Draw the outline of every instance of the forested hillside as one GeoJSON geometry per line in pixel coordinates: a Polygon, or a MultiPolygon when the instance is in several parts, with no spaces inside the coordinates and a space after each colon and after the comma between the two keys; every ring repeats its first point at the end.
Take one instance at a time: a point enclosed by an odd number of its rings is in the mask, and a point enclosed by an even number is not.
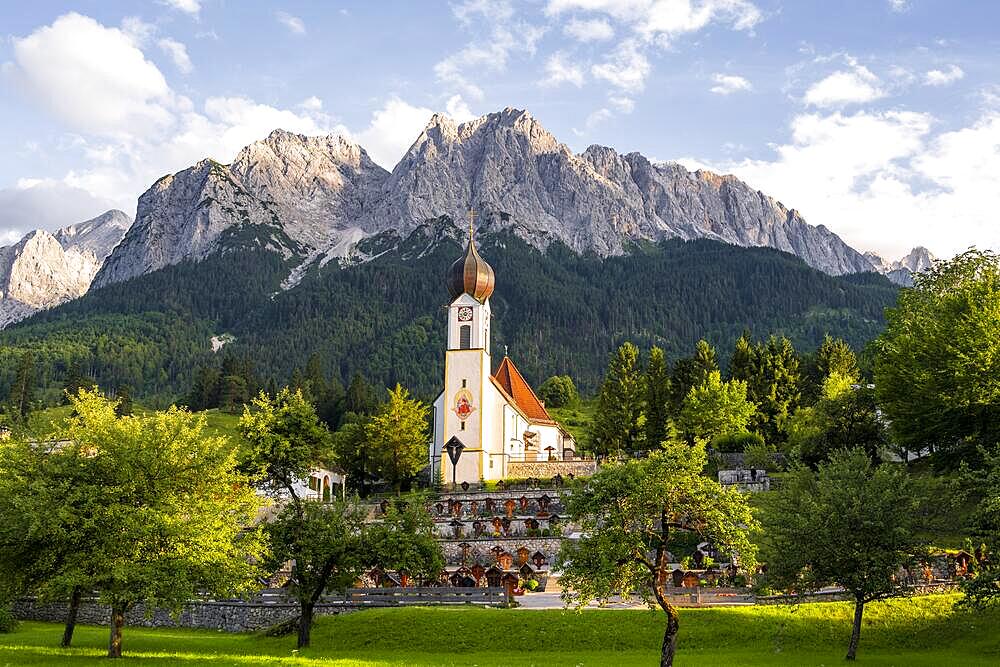
{"type": "MultiPolygon", "coordinates": [[[[263,249],[255,239],[276,233],[271,229],[247,230],[226,250],[198,263],[186,262],[99,290],[0,333],[0,392],[5,392],[26,349],[32,352],[45,399],[57,398],[66,369],[74,361],[106,388],[129,386],[134,395],[158,405],[174,400],[189,389],[199,366],[220,365],[224,356],[251,360],[262,382],[284,382],[314,355],[327,373],[346,382],[358,371],[380,386],[401,382],[426,397],[436,390],[442,370],[446,300],[444,272],[462,249],[440,225],[421,227],[405,240],[388,233],[365,241],[361,250],[375,259],[343,267],[336,262],[311,270],[295,288],[283,292],[279,286],[295,262],[263,249]],[[237,340],[213,355],[210,338],[227,332],[237,340]]],[[[498,363],[505,346],[529,380],[536,383],[553,374],[570,374],[584,392],[593,392],[600,380],[609,354],[622,340],[663,347],[671,357],[687,353],[700,337],[726,350],[746,327],[758,335],[785,333],[799,349],[813,349],[828,332],[860,348],[883,328],[882,309],[894,302],[896,290],[885,278],[871,274],[836,278],[819,272],[791,255],[765,248],[744,248],[705,240],[644,245],[624,256],[602,259],[594,255],[579,255],[556,243],[541,253],[505,231],[479,238],[480,251],[496,270],[497,285],[494,297],[494,357],[498,363]]]]}

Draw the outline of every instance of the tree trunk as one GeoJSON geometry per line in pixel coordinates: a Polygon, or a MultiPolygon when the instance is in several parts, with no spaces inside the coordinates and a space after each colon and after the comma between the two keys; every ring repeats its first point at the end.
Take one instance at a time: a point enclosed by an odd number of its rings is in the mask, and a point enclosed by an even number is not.
{"type": "Polygon", "coordinates": [[[864,605],[864,600],[858,597],[856,601],[853,625],[852,634],[847,654],[846,659],[851,661],[855,660],[856,653],[860,637],[861,627],[864,605]]]}
{"type": "Polygon", "coordinates": [[[310,638],[311,628],[313,621],[313,602],[301,603],[301,612],[299,621],[299,625],[297,647],[301,649],[310,645],[310,638]]]}
{"type": "Polygon", "coordinates": [[[66,648],[71,646],[72,639],[74,632],[82,596],[82,587],[77,586],[73,588],[70,600],[68,612],[65,624],[64,632],[61,643],[61,647],[66,648]]]}
{"type": "Polygon", "coordinates": [[[661,651],[661,659],[660,663],[661,667],[672,667],[676,648],[676,643],[679,626],[679,618],[676,608],[672,605],[668,604],[665,610],[667,615],[667,624],[664,635],[661,651]]]}
{"type": "Polygon", "coordinates": [[[125,609],[124,605],[116,603],[112,607],[110,629],[110,636],[108,654],[108,658],[122,658],[122,629],[124,625],[125,609]]]}

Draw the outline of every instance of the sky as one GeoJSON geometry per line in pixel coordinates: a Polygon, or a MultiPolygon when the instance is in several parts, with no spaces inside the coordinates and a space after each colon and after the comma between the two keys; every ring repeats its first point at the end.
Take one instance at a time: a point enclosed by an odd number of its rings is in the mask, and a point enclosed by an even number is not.
{"type": "Polygon", "coordinates": [[[578,153],[595,144],[737,176],[817,224],[824,224],[857,249],[897,259],[918,244],[943,257],[971,247],[1000,248],[1000,2],[909,0],[523,0],[258,2],[250,0],[102,0],[67,2],[0,3],[0,244],[14,241],[33,228],[55,229],[117,207],[134,216],[137,197],[159,178],[208,157],[229,163],[240,148],[278,128],[308,134],[342,133],[363,145],[377,162],[391,170],[435,111],[462,121],[508,107],[527,109],[556,137],[578,153]]]}

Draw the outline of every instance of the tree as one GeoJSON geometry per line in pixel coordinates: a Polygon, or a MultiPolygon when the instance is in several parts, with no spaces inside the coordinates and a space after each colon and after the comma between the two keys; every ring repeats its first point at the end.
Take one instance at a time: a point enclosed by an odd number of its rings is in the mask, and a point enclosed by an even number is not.
{"type": "Polygon", "coordinates": [[[789,451],[802,462],[814,468],[836,450],[855,447],[863,447],[873,461],[879,461],[888,442],[885,428],[876,408],[874,391],[866,386],[857,386],[852,378],[835,371],[824,379],[820,397],[814,405],[800,408],[786,422],[784,426],[789,451]]]}
{"type": "Polygon", "coordinates": [[[76,447],[54,447],[48,443],[36,443],[16,437],[0,440],[0,514],[4,519],[0,524],[0,571],[6,584],[0,592],[0,600],[7,600],[28,590],[34,591],[40,600],[70,600],[61,647],[67,647],[71,644],[86,575],[77,565],[90,557],[101,536],[90,517],[97,501],[94,459],[76,447]]]}
{"type": "Polygon", "coordinates": [[[298,647],[309,646],[315,603],[330,589],[342,590],[353,582],[362,566],[359,541],[365,513],[354,502],[336,501],[329,503],[312,502],[302,497],[309,472],[331,455],[329,432],[319,420],[313,407],[305,398],[301,390],[292,391],[286,386],[273,399],[263,392],[246,408],[240,422],[241,431],[250,448],[248,464],[257,474],[261,487],[282,504],[277,517],[266,526],[272,549],[270,566],[277,568],[288,562],[293,562],[289,587],[299,604],[298,647]]]}
{"type": "Polygon", "coordinates": [[[735,343],[733,353],[730,360],[729,371],[730,379],[742,380],[749,382],[754,373],[755,357],[755,349],[752,342],[750,332],[745,330],[735,343]]]}
{"type": "MultiPolygon", "coordinates": [[[[252,527],[262,504],[246,477],[238,472],[234,447],[224,438],[203,436],[205,419],[175,408],[147,415],[117,417],[114,403],[94,392],[83,391],[70,401],[75,411],[55,440],[68,456],[86,460],[85,477],[66,480],[77,486],[69,500],[82,499],[83,504],[63,504],[47,495],[35,496],[34,502],[56,502],[44,509],[61,514],[59,521],[81,521],[95,543],[79,544],[54,571],[48,584],[65,589],[85,585],[98,589],[101,600],[112,608],[108,657],[122,656],[122,632],[126,612],[138,603],[175,611],[203,590],[218,595],[233,595],[250,590],[259,574],[256,564],[266,552],[260,529],[252,527]],[[83,507],[87,514],[73,515],[83,507]]],[[[73,539],[81,533],[70,531],[66,538],[73,539]]]]}
{"type": "Polygon", "coordinates": [[[603,455],[629,453],[642,449],[644,429],[643,403],[644,393],[641,371],[638,364],[638,349],[634,344],[627,342],[621,345],[611,359],[598,399],[598,403],[590,435],[593,451],[603,455]]]}
{"type": "Polygon", "coordinates": [[[646,446],[651,449],[656,448],[668,438],[668,423],[670,419],[671,393],[671,381],[664,351],[660,347],[653,346],[650,351],[649,360],[645,375],[645,434],[646,446]]]}
{"type": "Polygon", "coordinates": [[[332,590],[343,591],[352,584],[363,570],[361,535],[364,524],[364,511],[356,502],[336,500],[329,503],[321,503],[302,499],[293,489],[288,489],[289,495],[277,516],[266,527],[273,554],[268,563],[272,569],[277,569],[290,561],[292,565],[288,588],[299,604],[300,611],[297,642],[298,648],[309,647],[315,607],[324,593],[332,590]]]}
{"type": "Polygon", "coordinates": [[[81,389],[95,389],[97,385],[96,380],[84,373],[80,359],[74,359],[68,366],[64,380],[63,393],[63,404],[69,404],[69,397],[78,395],[81,389]]]}
{"type": "Polygon", "coordinates": [[[675,413],[679,413],[684,400],[691,388],[703,384],[711,372],[719,370],[714,349],[708,342],[702,339],[696,344],[694,356],[680,359],[674,365],[671,380],[672,387],[673,407],[675,413]]]}
{"type": "Polygon", "coordinates": [[[973,477],[974,488],[982,494],[972,518],[972,535],[980,545],[976,551],[979,571],[971,578],[963,582],[964,598],[959,602],[964,606],[976,609],[983,609],[1000,604],[1000,560],[996,557],[1000,552],[1000,449],[981,452],[984,463],[981,469],[965,472],[973,477]]]}
{"type": "Polygon", "coordinates": [[[131,388],[127,385],[123,385],[118,390],[116,398],[116,413],[119,417],[132,415],[134,406],[133,405],[131,394],[131,388]]]}
{"type": "Polygon", "coordinates": [[[712,371],[701,385],[692,387],[684,401],[678,421],[680,427],[690,442],[697,438],[710,440],[718,436],[744,432],[756,410],[756,406],[747,399],[747,384],[741,380],[722,381],[719,371],[712,371]]]}
{"type": "Polygon", "coordinates": [[[811,591],[833,585],[842,586],[855,600],[854,622],[847,654],[847,660],[855,660],[865,604],[897,594],[900,584],[895,578],[896,572],[910,561],[924,543],[918,536],[923,524],[921,495],[901,466],[886,464],[876,466],[862,448],[833,452],[827,462],[820,463],[815,473],[804,466],[798,467],[782,485],[763,516],[762,552],[768,565],[767,577],[776,585],[800,591],[811,591]]]}
{"type": "Polygon", "coordinates": [[[352,486],[362,497],[366,497],[367,481],[371,470],[370,451],[366,432],[367,418],[351,413],[344,415],[340,428],[332,434],[331,443],[331,448],[333,459],[336,463],[346,474],[348,484],[352,486]]]}
{"type": "Polygon", "coordinates": [[[833,374],[848,378],[855,383],[859,382],[860,374],[856,354],[844,340],[826,335],[814,355],[803,364],[805,371],[802,385],[803,403],[812,404],[820,397],[825,381],[833,374]]]}
{"type": "Polygon", "coordinates": [[[15,379],[10,389],[8,397],[8,412],[14,420],[25,421],[28,415],[34,407],[35,397],[35,389],[37,370],[35,366],[34,355],[30,350],[26,350],[21,357],[17,369],[15,379]]]}
{"type": "Polygon", "coordinates": [[[364,378],[360,373],[355,373],[347,390],[344,398],[343,407],[341,414],[352,413],[359,415],[371,415],[375,413],[378,408],[379,403],[374,391],[364,378]]]}
{"type": "Polygon", "coordinates": [[[785,422],[798,405],[800,396],[799,380],[799,362],[792,344],[787,338],[771,336],[766,343],[757,344],[754,356],[755,360],[754,372],[748,384],[748,395],[751,401],[757,405],[757,412],[754,419],[754,429],[762,435],[767,443],[779,443],[784,441],[782,428],[785,422]]]}
{"type": "Polygon", "coordinates": [[[997,334],[997,322],[1000,317],[1000,265],[996,254],[986,251],[970,250],[948,262],[939,262],[930,270],[916,275],[914,287],[900,291],[896,307],[887,311],[887,328],[876,341],[875,378],[876,398],[888,421],[894,441],[912,450],[935,449],[938,466],[956,466],[963,460],[975,460],[979,446],[989,447],[1000,441],[1000,375],[997,371],[997,361],[1000,357],[1000,338],[997,334]]]}
{"type": "Polygon", "coordinates": [[[365,431],[371,452],[381,474],[399,494],[403,482],[413,477],[427,462],[427,451],[429,435],[428,426],[429,406],[418,400],[411,399],[407,390],[397,384],[395,389],[389,391],[389,399],[367,423],[365,431]]]}
{"type": "Polygon", "coordinates": [[[603,465],[593,477],[575,482],[566,500],[567,512],[582,530],[580,541],[564,541],[558,558],[565,600],[581,608],[593,600],[602,600],[615,595],[626,597],[638,592],[650,605],[655,601],[668,617],[661,649],[661,666],[672,666],[679,626],[678,613],[665,594],[664,586],[669,574],[670,550],[691,533],[711,542],[750,572],[755,569],[755,550],[747,534],[757,526],[745,496],[733,488],[725,488],[702,473],[707,460],[703,445],[691,447],[684,443],[670,442],[647,458],[603,465]]]}
{"type": "Polygon", "coordinates": [[[364,561],[367,567],[377,567],[383,571],[393,571],[420,582],[435,581],[445,566],[445,561],[440,543],[435,536],[433,520],[426,509],[423,496],[416,495],[406,498],[399,498],[389,504],[381,521],[367,524],[364,535],[364,561]]]}
{"type": "Polygon", "coordinates": [[[579,395],[571,377],[567,375],[561,376],[552,376],[542,383],[539,387],[538,395],[545,403],[546,407],[559,408],[567,407],[575,405],[579,402],[579,395]]]}
{"type": "Polygon", "coordinates": [[[245,466],[260,478],[262,486],[273,497],[281,497],[293,492],[308,476],[310,471],[332,455],[329,431],[319,420],[313,407],[305,398],[300,390],[292,391],[286,386],[273,399],[263,392],[246,407],[239,423],[241,433],[250,446],[245,466]]]}

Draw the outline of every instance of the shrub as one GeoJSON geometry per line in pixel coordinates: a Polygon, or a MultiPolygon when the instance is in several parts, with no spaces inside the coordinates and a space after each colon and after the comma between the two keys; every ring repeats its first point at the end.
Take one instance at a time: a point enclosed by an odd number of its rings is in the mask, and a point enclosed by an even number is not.
{"type": "Polygon", "coordinates": [[[716,436],[711,442],[711,447],[717,451],[728,453],[748,451],[749,448],[755,445],[760,446],[764,446],[764,440],[759,434],[747,432],[740,432],[716,436]]]}
{"type": "Polygon", "coordinates": [[[8,633],[13,631],[17,628],[18,622],[11,609],[9,604],[2,604],[0,607],[0,633],[8,633]]]}
{"type": "Polygon", "coordinates": [[[764,469],[773,472],[776,468],[774,457],[776,450],[774,446],[761,443],[760,445],[754,445],[747,449],[745,455],[744,464],[747,468],[756,469],[764,469]]]}

